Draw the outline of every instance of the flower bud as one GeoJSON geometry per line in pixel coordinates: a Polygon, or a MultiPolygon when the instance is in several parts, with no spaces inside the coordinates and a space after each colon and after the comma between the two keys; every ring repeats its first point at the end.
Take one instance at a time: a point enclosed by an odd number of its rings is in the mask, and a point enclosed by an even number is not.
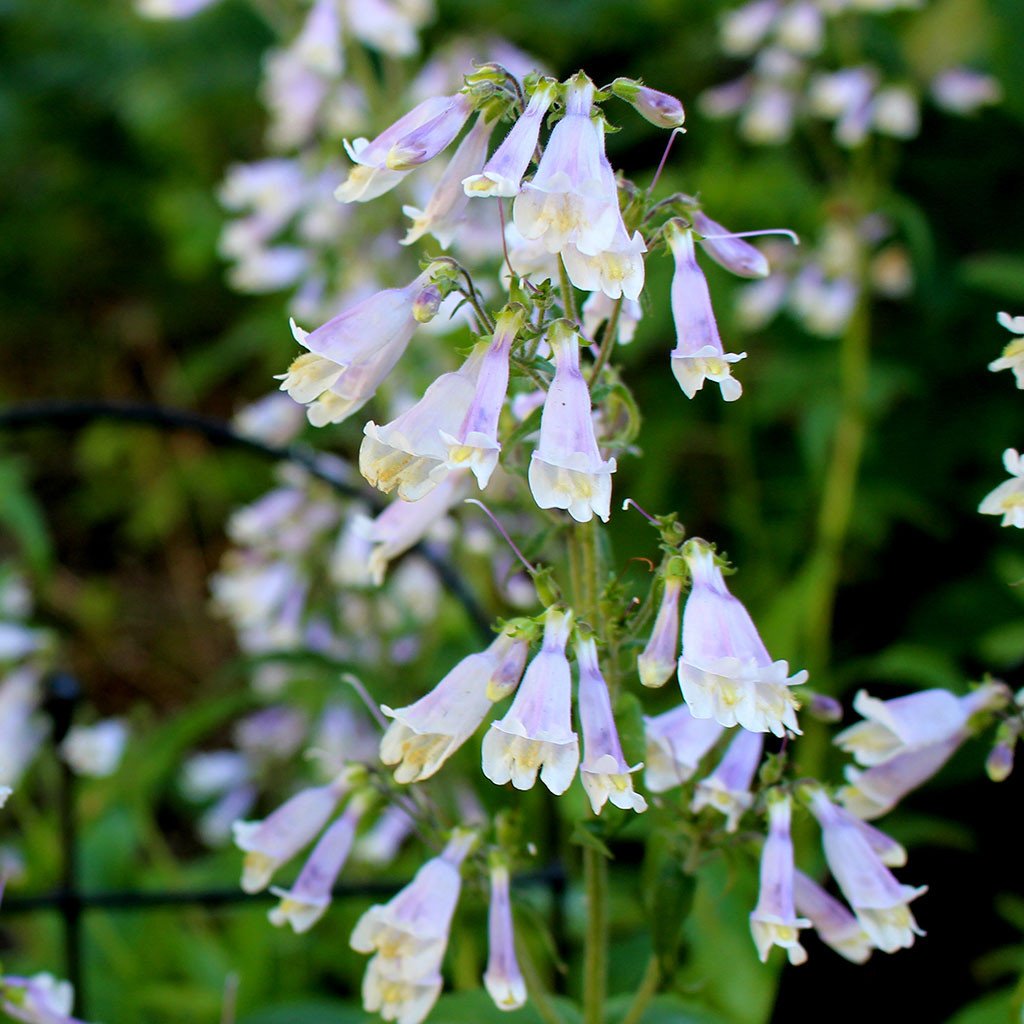
{"type": "Polygon", "coordinates": [[[822,694],[812,694],[806,706],[808,713],[816,720],[830,724],[840,722],[843,716],[842,704],[836,698],[822,694]]]}
{"type": "Polygon", "coordinates": [[[683,104],[676,98],[666,93],[646,87],[633,79],[619,78],[613,82],[611,87],[613,94],[631,105],[645,119],[656,126],[669,129],[682,127],[685,119],[683,104]]]}
{"type": "Polygon", "coordinates": [[[412,314],[414,319],[421,324],[429,323],[437,314],[442,301],[442,297],[440,291],[436,285],[431,284],[422,289],[415,298],[412,305],[412,314]]]}
{"type": "Polygon", "coordinates": [[[994,782],[1001,782],[1006,780],[1012,772],[1014,759],[1014,742],[1002,738],[992,749],[986,760],[985,767],[989,778],[994,782]]]}

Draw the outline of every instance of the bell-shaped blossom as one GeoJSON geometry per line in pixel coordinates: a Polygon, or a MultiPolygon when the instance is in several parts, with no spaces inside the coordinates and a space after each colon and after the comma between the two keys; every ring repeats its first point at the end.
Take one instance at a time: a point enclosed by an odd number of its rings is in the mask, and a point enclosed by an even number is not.
{"type": "Polygon", "coordinates": [[[394,142],[386,154],[385,162],[388,169],[402,171],[414,168],[432,159],[449,146],[461,131],[473,108],[472,98],[464,93],[458,93],[451,97],[445,107],[437,114],[394,142]]]}
{"type": "Polygon", "coordinates": [[[1009,342],[1004,348],[1000,358],[989,363],[988,368],[995,373],[1008,368],[1013,372],[1017,388],[1024,388],[1024,316],[1012,317],[1003,311],[997,314],[998,322],[1005,328],[1018,336],[1009,342]]]}
{"type": "Polygon", "coordinates": [[[312,70],[328,78],[340,76],[344,66],[344,57],[341,42],[341,20],[338,0],[315,0],[300,32],[290,47],[295,55],[312,70]]]}
{"type": "Polygon", "coordinates": [[[680,639],[680,618],[679,603],[683,582],[682,577],[669,575],[665,579],[661,602],[648,643],[637,659],[638,672],[642,686],[655,688],[663,686],[677,670],[680,639]]]}
{"type": "Polygon", "coordinates": [[[900,884],[881,861],[862,832],[828,798],[819,788],[810,794],[810,806],[822,829],[823,847],[828,865],[842,892],[864,930],[878,948],[887,953],[912,946],[915,935],[922,935],[907,904],[926,891],[926,886],[916,888],[900,884]]]}
{"type": "Polygon", "coordinates": [[[692,214],[693,226],[699,234],[701,247],[714,261],[734,275],[746,278],[765,278],[770,272],[768,260],[762,252],[741,238],[736,237],[720,224],[712,220],[701,211],[697,210],[692,214]]]}
{"type": "Polygon", "coordinates": [[[614,94],[628,103],[650,123],[658,127],[670,129],[681,128],[685,120],[685,113],[682,103],[674,96],[645,86],[634,80],[626,78],[617,78],[611,85],[611,89],[614,94]]]}
{"type": "Polygon", "coordinates": [[[565,509],[578,522],[588,522],[595,513],[606,522],[610,516],[611,476],[617,466],[614,459],[603,460],[599,451],[592,417],[589,391],[579,365],[579,339],[574,327],[567,320],[558,320],[551,324],[546,336],[555,365],[555,372],[543,409],[538,447],[532,455],[528,476],[531,492],[539,507],[565,509]]]}
{"type": "Polygon", "coordinates": [[[368,964],[362,983],[363,1008],[368,1012],[380,1014],[385,1021],[394,1021],[398,1024],[421,1024],[437,1000],[443,987],[443,979],[437,969],[412,978],[406,976],[387,958],[379,955],[373,957],[368,964]]]}
{"type": "Polygon", "coordinates": [[[427,694],[411,705],[395,710],[383,705],[384,713],[394,719],[380,742],[380,758],[385,765],[395,765],[395,780],[403,784],[421,781],[434,775],[450,756],[456,752],[479,727],[490,710],[494,701],[514,689],[522,675],[528,650],[528,642],[504,630],[486,650],[464,658],[427,694]]]}
{"type": "Polygon", "coordinates": [[[736,732],[720,762],[708,777],[698,782],[691,808],[695,814],[707,805],[726,816],[726,830],[733,833],[737,830],[741,817],[754,801],[751,787],[763,753],[763,734],[740,729],[736,732]]]}
{"type": "Polygon", "coordinates": [[[1024,461],[1015,448],[1009,448],[1003,452],[1003,462],[1006,469],[1011,475],[1010,479],[1006,480],[986,496],[979,505],[978,511],[983,514],[999,515],[1003,516],[1001,525],[1024,528],[1024,461]]]}
{"type": "Polygon", "coordinates": [[[403,213],[414,221],[400,244],[408,246],[429,232],[445,250],[451,245],[470,199],[462,185],[464,179],[477,172],[484,162],[494,123],[481,114],[467,133],[435,185],[432,195],[422,210],[412,206],[403,206],[403,213]]]}
{"type": "Polygon", "coordinates": [[[369,800],[359,794],[352,798],[341,816],[327,828],[316,844],[291,889],[271,887],[271,892],[280,897],[280,903],[269,912],[269,920],[276,926],[290,925],[295,933],[307,932],[325,913],[331,902],[333,887],[349,855],[359,821],[366,809],[369,800]]]}
{"type": "Polygon", "coordinates": [[[513,215],[516,226],[525,239],[540,239],[549,253],[562,252],[572,243],[582,253],[594,255],[611,246],[620,217],[617,191],[604,172],[602,134],[590,117],[594,90],[593,83],[582,74],[566,83],[565,115],[554,127],[533,179],[525,184],[514,200],[513,215]]]}
{"type": "MultiPolygon", "coordinates": [[[[603,291],[594,291],[584,303],[582,308],[583,332],[588,338],[595,338],[600,324],[609,322],[618,300],[611,299],[603,291]]],[[[629,344],[635,336],[636,329],[644,313],[639,301],[623,298],[616,323],[616,343],[623,345],[629,344]]]]}
{"type": "Polygon", "coordinates": [[[803,917],[808,919],[821,940],[841,956],[853,963],[863,964],[870,958],[874,945],[858,920],[843,903],[833,897],[805,874],[797,870],[794,879],[794,896],[797,912],[803,917]]]}
{"type": "Polygon", "coordinates": [[[645,785],[651,792],[659,793],[687,782],[695,773],[701,761],[721,737],[725,729],[712,719],[695,719],[685,704],[656,716],[644,718],[646,749],[645,785]]]}
{"type": "Polygon", "coordinates": [[[859,691],[854,700],[854,709],[865,719],[838,734],[833,741],[863,766],[870,767],[880,764],[908,749],[945,741],[965,729],[973,714],[1004,705],[1010,696],[1003,685],[991,683],[982,686],[961,698],[944,689],[931,689],[888,700],[871,697],[866,691],[859,691]]]}
{"type": "Polygon", "coordinates": [[[569,788],[579,763],[578,737],[571,727],[571,671],[565,652],[573,617],[571,611],[552,606],[546,613],[542,648],[529,665],[511,706],[505,716],[492,724],[483,741],[482,764],[484,775],[498,786],[511,782],[516,789],[525,790],[534,787],[539,771],[541,780],[553,794],[559,795],[569,788]]]}
{"type": "Polygon", "coordinates": [[[29,1024],[84,1024],[79,1019],[71,1016],[75,992],[69,982],[59,980],[49,973],[40,973],[30,977],[0,976],[0,1010],[11,1019],[29,1024]]]}
{"type": "Polygon", "coordinates": [[[645,270],[643,254],[648,250],[639,231],[635,231],[631,238],[620,217],[609,247],[593,255],[584,254],[574,245],[568,245],[562,251],[567,273],[572,284],[576,287],[589,292],[602,292],[612,299],[624,298],[637,301],[645,283],[645,270]]]}
{"type": "Polygon", "coordinates": [[[489,957],[483,980],[487,991],[499,1009],[508,1011],[518,1009],[525,1004],[527,996],[525,983],[516,958],[513,921],[509,890],[510,884],[508,868],[503,864],[495,863],[490,870],[490,899],[488,921],[489,957]]]}
{"type": "Polygon", "coordinates": [[[731,365],[744,358],[746,354],[725,353],[718,330],[705,277],[697,263],[692,231],[681,226],[681,222],[673,220],[666,224],[666,237],[673,253],[675,266],[671,289],[671,302],[677,338],[676,348],[671,353],[672,370],[683,392],[692,399],[708,379],[718,383],[724,400],[733,401],[741,397],[742,387],[732,376],[731,365]]]}
{"type": "Polygon", "coordinates": [[[558,86],[552,79],[543,78],[537,85],[523,113],[516,121],[502,142],[478,173],[470,173],[461,181],[467,196],[488,196],[511,197],[518,195],[522,185],[522,179],[534,155],[544,117],[557,94],[558,86]]]}
{"type": "Polygon", "coordinates": [[[773,944],[785,949],[790,963],[796,965],[806,962],[807,955],[799,940],[799,929],[810,927],[810,921],[797,915],[794,903],[794,854],[791,833],[791,801],[789,796],[771,793],[768,802],[768,833],[762,851],[760,866],[760,884],[758,902],[750,917],[750,926],[760,961],[766,962],[773,944]]]}
{"type": "Polygon", "coordinates": [[[391,288],[376,293],[351,307],[309,334],[292,324],[294,338],[309,351],[298,357],[282,376],[281,388],[297,402],[308,406],[307,416],[314,426],[340,422],[367,402],[403,354],[418,324],[416,300],[429,281],[429,269],[404,288],[391,288]]]}
{"type": "Polygon", "coordinates": [[[695,718],[713,718],[726,727],[738,724],[749,730],[784,736],[787,730],[799,733],[795,712],[797,702],[790,688],[807,680],[806,670],[789,677],[787,661],[772,661],[747,610],[728,590],[714,554],[704,541],[692,540],[685,545],[683,553],[691,573],[692,587],[683,612],[682,652],[677,669],[683,695],[695,718]]]}
{"type": "Polygon", "coordinates": [[[599,814],[608,799],[615,806],[640,813],[647,809],[647,803],[643,796],[634,791],[631,775],[643,767],[642,763],[630,767],[625,759],[612,711],[608,688],[599,666],[596,645],[593,637],[579,637],[575,644],[576,657],[579,670],[578,703],[583,735],[584,756],[580,768],[582,782],[595,814],[599,814]]]}
{"type": "Polygon", "coordinates": [[[303,789],[262,821],[236,821],[233,826],[235,844],[245,853],[241,886],[246,893],[256,893],[266,888],[276,870],[309,844],[323,828],[333,813],[349,785],[347,777],[342,776],[327,785],[303,789]]]}
{"type": "Polygon", "coordinates": [[[455,833],[441,854],[422,865],[410,883],[386,904],[373,906],[361,916],[351,935],[350,946],[359,953],[378,953],[377,959],[386,976],[396,980],[413,982],[437,973],[444,956],[451,922],[459,897],[461,886],[460,866],[475,842],[475,834],[462,831],[455,833]]]}

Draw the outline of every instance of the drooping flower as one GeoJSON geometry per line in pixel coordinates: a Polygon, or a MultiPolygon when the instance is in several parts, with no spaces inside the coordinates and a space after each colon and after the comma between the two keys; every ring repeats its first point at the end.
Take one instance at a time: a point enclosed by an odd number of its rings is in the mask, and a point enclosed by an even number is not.
{"type": "Polygon", "coordinates": [[[542,649],[530,663],[511,706],[502,720],[493,722],[483,741],[482,758],[483,772],[494,784],[503,785],[510,781],[517,790],[531,789],[538,777],[552,793],[559,795],[569,788],[579,763],[578,737],[571,727],[571,671],[565,652],[573,617],[573,612],[553,606],[546,613],[542,649]]]}
{"type": "Polygon", "coordinates": [[[568,245],[561,251],[567,273],[572,284],[576,287],[589,292],[602,292],[612,299],[638,300],[645,281],[645,270],[643,254],[648,250],[639,231],[630,236],[620,216],[615,232],[608,247],[593,255],[584,254],[575,245],[568,245]]]}
{"type": "Polygon", "coordinates": [[[726,816],[726,830],[733,833],[737,830],[741,817],[753,802],[751,786],[763,753],[763,734],[740,729],[736,732],[720,762],[709,776],[698,783],[692,803],[692,809],[695,814],[707,805],[726,816]]]}
{"type": "Polygon", "coordinates": [[[409,978],[397,969],[389,958],[378,955],[370,959],[363,979],[362,988],[363,1008],[370,1013],[379,1013],[385,1021],[394,1021],[398,1024],[420,1024],[431,1010],[442,990],[443,980],[437,969],[409,978]]]}
{"type": "Polygon", "coordinates": [[[797,870],[794,879],[794,896],[796,909],[800,915],[808,919],[821,940],[846,959],[854,963],[861,964],[867,961],[875,947],[860,923],[847,907],[828,893],[805,874],[797,870]]]}
{"type": "Polygon", "coordinates": [[[1006,369],[1012,370],[1018,388],[1024,388],[1024,316],[1012,317],[1004,312],[999,312],[997,316],[998,323],[1016,335],[1004,348],[1000,358],[991,362],[988,366],[989,370],[996,372],[1006,369]]]}
{"type": "Polygon", "coordinates": [[[798,703],[789,688],[807,680],[806,670],[788,678],[788,662],[772,661],[746,609],[728,590],[714,554],[705,542],[695,539],[687,542],[682,552],[691,573],[692,585],[683,613],[682,648],[678,671],[683,696],[695,718],[713,718],[727,728],[738,724],[749,730],[783,736],[787,730],[799,732],[795,712],[798,703]]]}
{"type": "Polygon", "coordinates": [[[341,76],[344,64],[344,52],[341,42],[341,21],[338,0],[314,0],[303,26],[291,47],[295,55],[309,68],[328,78],[341,76]]]}
{"type": "Polygon", "coordinates": [[[384,765],[396,765],[395,780],[403,784],[421,781],[434,775],[449,757],[458,750],[483,722],[495,700],[514,690],[522,674],[528,650],[528,641],[515,635],[514,630],[504,630],[486,650],[463,658],[434,689],[413,704],[396,710],[383,706],[384,713],[394,719],[381,740],[380,757],[384,765]]]}
{"type": "Polygon", "coordinates": [[[348,857],[359,821],[368,806],[369,799],[357,793],[351,800],[343,813],[321,836],[302,869],[296,881],[290,889],[271,887],[271,892],[280,897],[280,903],[269,912],[269,920],[276,926],[290,925],[295,933],[307,932],[318,922],[330,905],[333,886],[348,857]]]}
{"type": "Polygon", "coordinates": [[[523,177],[535,152],[544,116],[557,94],[557,83],[546,77],[538,82],[524,112],[516,121],[502,142],[479,172],[467,175],[462,182],[466,196],[487,196],[514,197],[520,192],[523,177]]]}
{"type": "Polygon", "coordinates": [[[1024,461],[1014,448],[1004,450],[1003,457],[1004,468],[1011,474],[1011,478],[1005,481],[988,494],[978,506],[979,514],[1002,515],[1002,526],[1013,526],[1024,529],[1024,461]]]}
{"type": "Polygon", "coordinates": [[[805,963],[807,955],[799,940],[799,930],[810,926],[811,922],[805,918],[798,917],[794,904],[794,853],[790,831],[791,815],[790,796],[772,792],[768,800],[769,829],[762,851],[760,866],[760,885],[758,902],[750,917],[750,926],[760,961],[766,962],[772,946],[777,945],[785,949],[790,963],[796,965],[805,963]]]}
{"type": "Polygon", "coordinates": [[[926,886],[916,888],[900,884],[882,862],[862,832],[828,798],[821,789],[814,789],[810,795],[810,806],[822,829],[822,841],[827,862],[842,892],[864,930],[878,948],[887,953],[913,945],[915,935],[922,935],[907,904],[927,891],[926,886]]]}
{"type": "Polygon", "coordinates": [[[741,396],[742,386],[732,377],[731,364],[745,358],[746,353],[725,353],[718,330],[705,277],[697,263],[692,232],[683,226],[681,221],[671,220],[665,226],[666,236],[675,260],[675,269],[671,289],[671,302],[677,337],[676,347],[671,354],[672,371],[687,398],[693,398],[709,379],[718,383],[724,401],[734,401],[741,396]]]}
{"type": "Polygon", "coordinates": [[[746,278],[764,278],[771,272],[768,260],[762,252],[741,238],[736,237],[723,226],[707,217],[701,210],[695,210],[692,215],[694,227],[701,237],[699,239],[702,249],[718,264],[735,275],[746,278]]]}
{"type": "Polygon", "coordinates": [[[540,239],[549,253],[562,252],[570,243],[583,253],[593,255],[608,248],[612,241],[620,215],[617,192],[603,171],[601,133],[590,117],[594,88],[592,82],[581,73],[566,84],[565,115],[554,127],[533,179],[525,183],[514,201],[513,214],[516,226],[525,239],[540,239]]]}
{"type": "Polygon", "coordinates": [[[525,983],[516,958],[513,921],[509,892],[509,871],[503,863],[493,863],[490,870],[490,899],[488,919],[489,956],[484,978],[485,987],[498,1008],[502,1010],[514,1010],[524,1006],[527,996],[525,983]]]}
{"type": "Polygon", "coordinates": [[[308,334],[292,323],[292,331],[297,341],[309,351],[295,359],[286,373],[280,376],[281,386],[295,401],[308,406],[307,416],[314,426],[340,422],[367,402],[404,353],[419,321],[417,299],[427,286],[430,276],[429,268],[406,287],[383,290],[356,304],[308,334]]]}
{"type": "Polygon", "coordinates": [[[544,403],[538,447],[532,455],[529,471],[530,489],[539,508],[564,508],[578,522],[588,522],[595,513],[606,522],[610,516],[611,476],[616,467],[615,459],[602,460],[592,419],[590,395],[579,365],[579,339],[574,327],[568,320],[556,320],[550,325],[546,336],[555,365],[555,374],[544,403]]]}
{"type": "Polygon", "coordinates": [[[580,768],[582,782],[595,814],[599,814],[608,799],[615,806],[640,813],[647,809],[647,803],[643,796],[634,791],[631,774],[643,767],[642,763],[630,767],[625,759],[612,711],[607,685],[601,672],[594,638],[577,637],[575,648],[579,672],[578,705],[583,734],[584,756],[580,768]]]}
{"type": "Polygon", "coordinates": [[[680,623],[679,602],[683,581],[680,576],[666,575],[661,602],[649,640],[636,662],[642,686],[655,688],[663,686],[677,670],[680,638],[680,623]]]}
{"type": "Polygon", "coordinates": [[[688,781],[694,774],[703,758],[719,740],[725,728],[712,719],[695,719],[686,704],[681,705],[658,716],[644,718],[646,749],[645,785],[651,792],[660,793],[688,781]]]}

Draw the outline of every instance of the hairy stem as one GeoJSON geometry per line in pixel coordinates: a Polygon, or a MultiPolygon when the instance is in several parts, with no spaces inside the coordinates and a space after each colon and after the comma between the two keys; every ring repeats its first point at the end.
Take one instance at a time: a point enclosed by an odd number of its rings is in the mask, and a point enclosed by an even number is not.
{"type": "Polygon", "coordinates": [[[620,297],[615,303],[611,313],[606,323],[597,357],[591,370],[588,380],[590,387],[595,384],[608,361],[616,343],[619,318],[624,299],[620,297]]]}
{"type": "Polygon", "coordinates": [[[583,853],[584,883],[586,900],[587,924],[585,937],[583,991],[583,1024],[603,1024],[606,987],[608,938],[607,933],[607,908],[608,868],[606,856],[598,849],[585,846],[583,853]]]}

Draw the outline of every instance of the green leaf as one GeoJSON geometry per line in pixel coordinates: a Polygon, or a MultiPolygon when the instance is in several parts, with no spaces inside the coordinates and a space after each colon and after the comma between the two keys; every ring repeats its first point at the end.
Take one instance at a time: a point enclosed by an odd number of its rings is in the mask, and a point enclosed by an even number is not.
{"type": "Polygon", "coordinates": [[[41,506],[37,503],[26,482],[24,473],[19,462],[13,459],[0,460],[0,524],[8,529],[20,548],[22,556],[35,573],[45,573],[52,563],[53,557],[52,545],[41,506]]]}
{"type": "Polygon", "coordinates": [[[1024,303],[1024,257],[1015,254],[1001,253],[990,253],[977,256],[965,261],[962,265],[961,275],[965,285],[1007,300],[1024,303]]]}
{"type": "Polygon", "coordinates": [[[366,1013],[346,1002],[338,1000],[315,1000],[283,1004],[263,1009],[242,1016],[238,1019],[238,1024],[320,1024],[365,1024],[367,1017],[366,1013]]]}
{"type": "MultiPolygon", "coordinates": [[[[673,995],[659,995],[652,1000],[640,1018],[638,1024],[731,1024],[727,1018],[708,1009],[673,995]]],[[[616,1024],[625,1017],[633,998],[631,994],[614,997],[610,999],[607,1007],[609,1020],[616,1024]]]]}
{"type": "Polygon", "coordinates": [[[1019,1019],[1019,1009],[1015,1006],[1013,989],[1006,990],[980,998],[950,1017],[946,1024],[1011,1024],[1019,1019]]]}
{"type": "Polygon", "coordinates": [[[663,977],[671,977],[677,961],[683,935],[683,927],[693,908],[697,884],[695,876],[683,870],[681,860],[670,851],[660,860],[650,892],[650,914],[652,941],[655,953],[659,958],[663,977]]]}

